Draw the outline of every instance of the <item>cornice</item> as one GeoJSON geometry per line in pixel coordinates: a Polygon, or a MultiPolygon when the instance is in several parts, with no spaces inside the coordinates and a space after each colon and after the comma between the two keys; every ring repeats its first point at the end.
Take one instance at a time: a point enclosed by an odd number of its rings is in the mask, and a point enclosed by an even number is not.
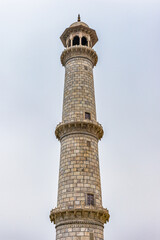
{"type": "Polygon", "coordinates": [[[64,67],[66,63],[69,59],[70,59],[78,57],[81,57],[89,59],[92,63],[94,67],[97,63],[98,59],[98,57],[96,53],[92,48],[85,46],[79,46],[75,45],[77,46],[73,46],[66,49],[62,52],[61,57],[61,62],[64,67]]]}
{"type": "Polygon", "coordinates": [[[75,134],[85,134],[90,135],[94,137],[99,140],[102,138],[104,133],[103,130],[102,126],[98,122],[84,121],[79,121],[75,122],[71,122],[63,123],[63,122],[57,125],[55,132],[56,137],[59,141],[60,140],[64,137],[68,135],[75,134]]]}
{"type": "Polygon", "coordinates": [[[107,222],[109,222],[109,218],[110,216],[108,210],[104,208],[80,208],[68,209],[64,209],[54,208],[56,209],[52,209],[50,213],[50,218],[51,222],[55,222],[53,223],[57,225],[60,224],[76,224],[74,223],[93,224],[102,226],[107,222]]]}

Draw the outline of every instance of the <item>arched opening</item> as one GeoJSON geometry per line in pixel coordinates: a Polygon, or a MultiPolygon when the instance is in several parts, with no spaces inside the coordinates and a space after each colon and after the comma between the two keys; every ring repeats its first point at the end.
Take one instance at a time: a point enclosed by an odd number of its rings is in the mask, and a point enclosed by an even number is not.
{"type": "Polygon", "coordinates": [[[73,47],[75,45],[79,45],[80,43],[80,41],[79,36],[75,36],[73,40],[73,47]]]}
{"type": "Polygon", "coordinates": [[[88,46],[88,42],[86,38],[87,37],[82,37],[82,45],[87,46],[88,46]]]}

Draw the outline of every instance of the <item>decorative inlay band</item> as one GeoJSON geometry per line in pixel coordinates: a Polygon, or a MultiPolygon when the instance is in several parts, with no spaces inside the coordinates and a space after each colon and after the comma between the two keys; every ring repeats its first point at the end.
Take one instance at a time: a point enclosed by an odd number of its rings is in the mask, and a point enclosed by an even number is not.
{"type": "Polygon", "coordinates": [[[86,227],[88,226],[89,228],[89,225],[94,225],[99,226],[103,228],[104,228],[104,224],[103,223],[87,220],[72,220],[70,221],[65,221],[61,222],[56,225],[56,228],[66,225],[70,225],[67,227],[86,227]]]}
{"type": "Polygon", "coordinates": [[[76,121],[78,122],[61,123],[57,125],[55,132],[55,134],[58,140],[61,140],[63,137],[68,135],[78,133],[76,134],[84,133],[82,134],[87,134],[91,135],[95,137],[99,140],[103,137],[103,129],[101,125],[97,122],[81,121],[76,121]]]}
{"type": "Polygon", "coordinates": [[[79,220],[84,220],[87,225],[88,221],[92,222],[92,224],[98,222],[102,224],[103,224],[109,221],[109,217],[110,217],[108,210],[103,208],[97,209],[88,208],[78,209],[60,209],[56,208],[50,211],[50,219],[52,223],[53,221],[55,225],[59,224],[61,222],[67,222],[73,220],[75,220],[79,222],[79,220]]]}
{"type": "Polygon", "coordinates": [[[61,57],[61,62],[64,67],[66,63],[69,59],[77,57],[81,57],[88,58],[92,63],[94,67],[97,63],[98,59],[98,57],[95,51],[91,48],[84,46],[79,46],[75,45],[77,46],[73,46],[66,49],[62,52],[61,57]]]}

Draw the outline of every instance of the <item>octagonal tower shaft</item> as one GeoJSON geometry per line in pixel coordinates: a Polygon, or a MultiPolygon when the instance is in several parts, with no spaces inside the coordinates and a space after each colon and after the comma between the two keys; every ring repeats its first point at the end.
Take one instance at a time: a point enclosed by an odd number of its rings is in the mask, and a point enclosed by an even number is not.
{"type": "Polygon", "coordinates": [[[65,65],[65,82],[64,91],[63,110],[62,121],[64,122],[77,121],[84,121],[85,119],[85,112],[86,112],[90,113],[90,117],[92,121],[96,121],[95,99],[94,92],[93,72],[92,68],[93,68],[92,62],[89,59],[76,57],[67,61],[65,65]]]}
{"type": "Polygon", "coordinates": [[[108,210],[102,207],[101,187],[99,166],[98,149],[98,141],[103,137],[103,128],[96,120],[96,113],[94,87],[93,72],[93,68],[97,62],[97,54],[92,48],[98,39],[94,30],[89,28],[87,24],[80,22],[76,22],[64,31],[61,37],[62,42],[67,48],[62,52],[61,59],[62,65],[65,66],[65,75],[64,94],[63,105],[62,122],[56,128],[55,134],[60,141],[61,147],[58,192],[58,198],[57,207],[51,211],[50,218],[56,225],[56,240],[89,240],[94,239],[99,240],[103,240],[103,226],[109,219],[109,215],[108,210]]]}

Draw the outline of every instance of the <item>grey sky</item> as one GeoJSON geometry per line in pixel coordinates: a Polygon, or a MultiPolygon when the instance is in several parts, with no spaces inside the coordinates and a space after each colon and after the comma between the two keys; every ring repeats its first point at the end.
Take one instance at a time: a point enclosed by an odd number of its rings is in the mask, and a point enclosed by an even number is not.
{"type": "Polygon", "coordinates": [[[103,205],[108,208],[111,216],[110,223],[105,226],[105,239],[112,240],[160,240],[159,218],[160,214],[160,120],[160,79],[160,4],[158,0],[127,0],[89,0],[73,1],[55,0],[0,0],[0,126],[0,240],[29,240],[33,239],[46,240],[55,239],[55,232],[54,227],[49,220],[50,209],[56,206],[60,146],[54,135],[54,129],[61,120],[62,105],[63,97],[64,70],[60,62],[60,54],[64,50],[59,38],[65,28],[78,19],[76,14],[81,13],[82,21],[86,22],[90,27],[96,30],[99,40],[95,47],[99,60],[94,72],[97,114],[98,121],[104,126],[105,135],[99,145],[101,175],[103,198],[103,205]]]}

